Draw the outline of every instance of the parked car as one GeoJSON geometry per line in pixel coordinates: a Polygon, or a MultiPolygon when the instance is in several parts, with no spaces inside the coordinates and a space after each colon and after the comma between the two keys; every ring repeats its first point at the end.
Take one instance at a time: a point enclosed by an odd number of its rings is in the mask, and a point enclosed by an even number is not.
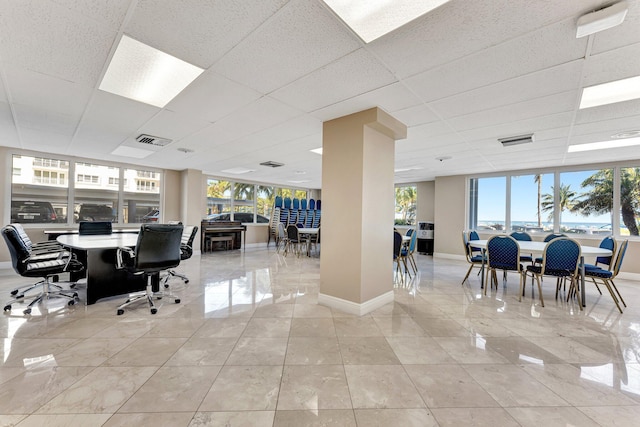
{"type": "Polygon", "coordinates": [[[50,202],[38,201],[11,201],[11,222],[20,223],[53,223],[58,221],[58,218],[54,209],[50,202]]]}
{"type": "Polygon", "coordinates": [[[158,222],[160,215],[160,211],[157,209],[153,209],[155,210],[152,210],[142,217],[142,223],[158,222]]]}
{"type": "Polygon", "coordinates": [[[114,212],[114,210],[111,206],[107,205],[93,204],[88,204],[84,203],[80,205],[78,210],[76,214],[75,222],[88,221],[100,221],[113,222],[117,221],[117,217],[114,212]]]}
{"type": "MultiPolygon", "coordinates": [[[[253,223],[254,214],[251,213],[238,212],[234,214],[234,221],[239,221],[243,223],[253,223]]],[[[204,218],[204,220],[211,221],[231,221],[231,213],[222,213],[220,214],[211,214],[204,218]]],[[[268,223],[270,222],[269,218],[258,214],[257,217],[257,223],[268,223]]]]}

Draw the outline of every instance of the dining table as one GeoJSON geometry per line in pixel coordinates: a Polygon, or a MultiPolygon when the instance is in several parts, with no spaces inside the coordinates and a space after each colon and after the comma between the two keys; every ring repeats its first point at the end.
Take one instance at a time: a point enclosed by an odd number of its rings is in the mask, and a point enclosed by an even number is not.
{"type": "MultiPolygon", "coordinates": [[[[581,251],[579,259],[580,285],[581,298],[583,307],[586,307],[585,296],[585,256],[592,257],[601,257],[612,256],[613,254],[611,250],[594,246],[584,245],[580,244],[581,251]]],[[[547,242],[537,241],[516,241],[522,254],[542,255],[547,244],[547,242]]],[[[488,240],[471,240],[468,244],[472,247],[481,249],[485,252],[488,240]]],[[[484,274],[482,274],[481,283],[484,287],[484,274]]],[[[485,266],[483,257],[482,271],[484,271],[485,266]]]]}
{"type": "Polygon", "coordinates": [[[319,231],[319,227],[301,227],[303,228],[298,228],[298,231],[299,235],[305,235],[309,237],[306,239],[307,245],[307,249],[306,253],[310,258],[310,247],[311,243],[310,238],[311,235],[317,235],[319,231]]]}

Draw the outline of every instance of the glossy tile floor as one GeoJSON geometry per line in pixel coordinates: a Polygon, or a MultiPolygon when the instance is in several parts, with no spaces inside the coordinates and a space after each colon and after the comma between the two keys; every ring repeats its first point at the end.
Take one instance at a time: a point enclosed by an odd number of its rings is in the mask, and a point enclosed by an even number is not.
{"type": "MultiPolygon", "coordinates": [[[[186,287],[175,280],[173,288],[182,298],[181,305],[165,299],[154,317],[142,306],[128,310],[122,317],[114,314],[121,297],[69,308],[50,300],[48,312],[23,316],[19,305],[0,319],[3,341],[0,371],[0,425],[5,426],[317,426],[638,426],[640,417],[640,283],[617,281],[629,307],[621,316],[607,295],[600,297],[592,284],[588,288],[588,307],[581,313],[575,304],[555,301],[553,281],[544,285],[546,307],[540,307],[527,286],[527,298],[520,304],[517,299],[517,277],[510,277],[506,286],[484,297],[475,274],[461,287],[467,263],[418,255],[420,277],[395,290],[395,302],[360,318],[317,305],[320,259],[278,256],[273,249],[221,252],[195,257],[179,266],[192,280],[186,287]]],[[[6,270],[0,277],[3,296],[15,285],[28,282],[6,270]]]]}

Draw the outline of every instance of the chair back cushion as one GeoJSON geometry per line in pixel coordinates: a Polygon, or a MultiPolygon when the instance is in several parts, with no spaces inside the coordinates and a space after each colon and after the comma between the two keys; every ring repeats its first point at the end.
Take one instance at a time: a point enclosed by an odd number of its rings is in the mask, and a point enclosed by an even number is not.
{"type": "Polygon", "coordinates": [[[22,274],[26,269],[26,264],[24,261],[28,259],[31,252],[29,247],[28,247],[18,231],[12,223],[2,228],[2,235],[8,247],[11,256],[13,269],[19,274],[22,274]]]}
{"type": "Polygon", "coordinates": [[[79,227],[78,231],[80,235],[108,235],[112,234],[112,223],[105,221],[82,221],[79,223],[79,227]]]}
{"type": "Polygon", "coordinates": [[[613,277],[617,276],[621,267],[624,258],[628,245],[629,240],[624,240],[620,246],[613,269],[613,277]]]}
{"type": "Polygon", "coordinates": [[[181,254],[181,260],[185,260],[190,258],[193,253],[193,242],[195,238],[198,228],[197,226],[185,226],[181,238],[180,250],[181,254]]]}
{"type": "Polygon", "coordinates": [[[519,241],[532,241],[532,239],[530,235],[528,233],[524,232],[513,232],[509,235],[512,237],[516,240],[519,241]]]}
{"type": "Polygon", "coordinates": [[[566,235],[562,234],[555,234],[553,233],[548,235],[544,238],[544,242],[546,243],[549,242],[554,239],[561,237],[566,237],[566,235]]]}
{"type": "Polygon", "coordinates": [[[394,260],[400,256],[400,254],[402,246],[402,235],[396,231],[394,231],[394,237],[393,254],[393,258],[394,260]]]}
{"type": "Polygon", "coordinates": [[[520,260],[519,247],[515,239],[510,236],[494,236],[487,241],[487,258],[489,267],[493,268],[515,270],[519,270],[519,264],[520,260]]]}
{"type": "Polygon", "coordinates": [[[612,261],[616,248],[616,243],[615,239],[611,236],[606,236],[600,243],[599,247],[612,251],[612,256],[596,257],[596,264],[603,264],[611,266],[612,261]]]}
{"type": "Polygon", "coordinates": [[[560,237],[554,239],[547,243],[543,254],[544,274],[556,275],[559,272],[565,272],[572,273],[576,271],[581,253],[580,245],[574,240],[564,237],[560,237]]]}
{"type": "Polygon", "coordinates": [[[134,267],[135,271],[142,271],[146,273],[150,273],[164,270],[179,265],[181,257],[180,252],[180,246],[183,229],[183,225],[179,224],[146,224],[141,226],[135,250],[134,267]]]}

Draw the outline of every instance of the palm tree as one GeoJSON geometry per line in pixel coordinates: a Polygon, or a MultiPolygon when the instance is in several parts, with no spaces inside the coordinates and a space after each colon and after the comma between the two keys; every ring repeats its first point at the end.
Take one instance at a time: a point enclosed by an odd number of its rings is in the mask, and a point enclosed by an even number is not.
{"type": "MultiPolygon", "coordinates": [[[[613,212],[613,169],[604,169],[598,171],[583,181],[580,185],[584,188],[590,188],[586,194],[586,198],[575,205],[573,210],[581,214],[586,216],[594,214],[599,215],[613,212]]],[[[624,224],[628,229],[631,235],[639,235],[638,225],[636,219],[640,214],[640,168],[622,168],[620,175],[620,207],[622,220],[624,224]]]]}
{"type": "MultiPolygon", "coordinates": [[[[569,184],[561,184],[559,191],[559,198],[557,206],[560,210],[560,224],[561,222],[561,216],[563,211],[573,211],[575,206],[579,202],[578,198],[580,197],[575,191],[571,190],[569,184]]],[[[553,194],[547,194],[542,195],[541,207],[543,212],[549,212],[548,219],[549,221],[553,221],[554,211],[554,199],[553,194]]],[[[554,188],[552,185],[552,192],[554,188]]]]}
{"type": "Polygon", "coordinates": [[[416,187],[412,186],[405,187],[396,187],[395,192],[396,204],[398,211],[402,213],[402,220],[404,224],[407,224],[409,219],[412,215],[415,216],[415,206],[417,195],[416,187]]]}
{"type": "Polygon", "coordinates": [[[534,176],[534,180],[537,184],[537,215],[538,227],[542,227],[541,214],[541,199],[542,195],[541,192],[542,176],[541,174],[537,174],[535,175],[534,176]]]}

